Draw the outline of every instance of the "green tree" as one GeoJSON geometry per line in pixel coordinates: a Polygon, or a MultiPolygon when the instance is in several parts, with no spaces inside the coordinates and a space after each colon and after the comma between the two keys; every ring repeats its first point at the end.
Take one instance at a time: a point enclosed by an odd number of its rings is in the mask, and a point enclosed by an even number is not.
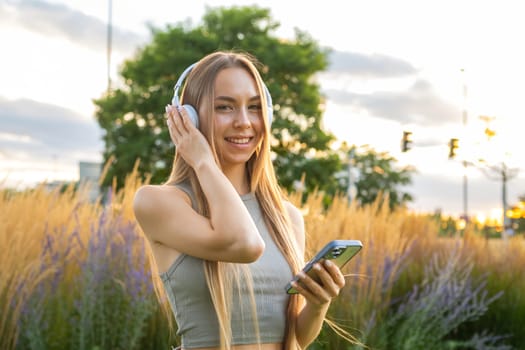
{"type": "MultiPolygon", "coordinates": [[[[397,166],[397,160],[386,152],[378,152],[368,145],[362,146],[358,148],[355,146],[350,147],[343,145],[340,150],[340,158],[347,157],[351,167],[357,170],[353,184],[356,190],[355,197],[361,206],[372,203],[380,196],[384,198],[388,198],[390,208],[393,209],[413,200],[412,196],[405,190],[407,185],[411,185],[411,175],[415,172],[415,168],[409,166],[401,167],[397,166]]],[[[342,175],[342,186],[346,192],[348,188],[348,181],[346,177],[342,175]]]]}
{"type": "Polygon", "coordinates": [[[323,49],[305,32],[296,29],[294,40],[283,40],[272,35],[280,24],[271,19],[269,9],[254,7],[207,8],[201,25],[193,26],[187,22],[167,27],[163,30],[152,28],[152,41],[137,52],[135,57],[125,62],[120,71],[122,86],[95,100],[97,121],[105,132],[104,139],[105,143],[104,160],[113,159],[105,180],[106,186],[115,178],[119,187],[138,159],[140,163],[138,170],[143,176],[149,174],[153,183],[163,182],[169,174],[174,150],[165,126],[164,106],[171,101],[174,83],[185,68],[205,55],[216,50],[235,50],[251,53],[262,62],[261,73],[272,95],[274,106],[274,121],[272,125],[274,161],[281,185],[289,190],[293,188],[294,182],[305,175],[305,185],[307,192],[317,187],[333,195],[338,188],[333,174],[341,169],[340,158],[328,147],[335,137],[321,129],[322,101],[318,84],[313,81],[313,74],[326,69],[328,49],[323,49]]]}

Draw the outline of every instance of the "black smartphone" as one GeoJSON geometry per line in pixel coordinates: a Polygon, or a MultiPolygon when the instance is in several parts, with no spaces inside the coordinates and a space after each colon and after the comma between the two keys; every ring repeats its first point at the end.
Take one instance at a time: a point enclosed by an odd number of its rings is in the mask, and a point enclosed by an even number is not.
{"type": "MultiPolygon", "coordinates": [[[[358,240],[333,240],[324,246],[305,266],[302,271],[307,274],[315,280],[319,282],[317,275],[312,269],[315,263],[325,260],[330,260],[340,268],[341,268],[362,249],[362,243],[358,240]]],[[[295,294],[299,292],[292,287],[291,283],[297,280],[297,278],[295,278],[286,285],[285,289],[288,294],[295,294]]]]}

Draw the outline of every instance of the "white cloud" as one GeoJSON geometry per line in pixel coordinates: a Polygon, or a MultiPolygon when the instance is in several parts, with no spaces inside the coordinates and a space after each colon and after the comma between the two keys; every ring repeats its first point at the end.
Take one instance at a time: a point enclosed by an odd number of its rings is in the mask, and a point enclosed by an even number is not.
{"type": "Polygon", "coordinates": [[[427,81],[417,80],[408,90],[402,91],[377,91],[365,94],[342,90],[329,90],[325,92],[329,99],[334,103],[350,107],[367,115],[397,121],[404,124],[427,125],[439,125],[457,121],[458,108],[450,103],[442,99],[438,95],[427,81]]]}
{"type": "Polygon", "coordinates": [[[23,155],[31,155],[34,159],[43,156],[55,155],[61,157],[68,157],[76,153],[86,153],[95,154],[101,151],[103,146],[101,138],[102,134],[95,121],[72,111],[59,106],[51,105],[30,100],[8,100],[0,97],[0,128],[2,132],[0,136],[0,148],[5,155],[13,155],[13,158],[19,158],[23,155]]]}
{"type": "Polygon", "coordinates": [[[332,51],[329,56],[330,65],[327,72],[338,74],[348,74],[353,77],[362,78],[387,78],[408,76],[416,74],[417,70],[413,65],[406,61],[398,58],[376,53],[372,54],[366,54],[355,52],[332,51]]]}
{"type": "MultiPolygon", "coordinates": [[[[107,33],[108,27],[107,22],[62,4],[31,0],[33,1],[11,1],[0,5],[0,20],[23,28],[43,36],[63,38],[76,45],[84,46],[96,51],[105,51],[107,47],[107,33]]],[[[140,44],[144,42],[145,38],[133,32],[112,26],[112,48],[117,51],[121,51],[126,53],[131,52],[140,44]]]]}

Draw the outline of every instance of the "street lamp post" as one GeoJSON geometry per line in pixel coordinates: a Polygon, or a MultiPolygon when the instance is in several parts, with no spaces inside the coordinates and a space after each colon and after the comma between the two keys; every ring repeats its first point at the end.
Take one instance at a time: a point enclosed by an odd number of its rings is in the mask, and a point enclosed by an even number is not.
{"type": "Polygon", "coordinates": [[[354,162],[355,150],[353,147],[348,151],[347,173],[348,179],[348,184],[347,193],[348,203],[351,203],[353,199],[353,193],[354,189],[353,186],[354,179],[352,173],[352,167],[354,162]]]}
{"type": "Polygon", "coordinates": [[[502,206],[503,210],[502,219],[503,228],[502,233],[502,238],[507,238],[507,232],[510,228],[510,219],[507,215],[508,204],[507,199],[507,182],[517,176],[520,168],[510,168],[502,161],[499,165],[488,165],[482,168],[481,169],[486,176],[490,179],[498,181],[501,181],[502,189],[502,206]]]}
{"type": "Polygon", "coordinates": [[[111,62],[112,40],[112,0],[108,0],[108,12],[107,35],[107,92],[109,93],[111,90],[111,62]]]}
{"type": "MultiPolygon", "coordinates": [[[[463,195],[463,214],[465,223],[469,223],[468,208],[468,172],[467,174],[468,168],[468,162],[465,160],[463,160],[463,166],[464,170],[463,179],[462,191],[463,195]]],[[[467,106],[467,87],[464,77],[463,80],[463,99],[462,122],[463,126],[465,133],[466,131],[467,123],[468,119],[467,106]]],[[[464,69],[461,69],[462,74],[464,74],[464,69]]]]}

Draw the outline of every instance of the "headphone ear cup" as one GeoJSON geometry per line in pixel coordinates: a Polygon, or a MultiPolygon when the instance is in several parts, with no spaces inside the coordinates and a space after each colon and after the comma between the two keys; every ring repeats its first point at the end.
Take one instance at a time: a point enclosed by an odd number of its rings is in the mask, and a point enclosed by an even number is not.
{"type": "Polygon", "coordinates": [[[273,103],[271,95],[267,87],[263,84],[267,102],[267,112],[268,122],[270,126],[271,126],[273,119],[273,103]]]}
{"type": "Polygon", "coordinates": [[[268,108],[268,122],[270,126],[271,126],[273,119],[273,106],[269,105],[268,108]]]}
{"type": "Polygon", "coordinates": [[[193,106],[186,104],[182,105],[182,106],[186,111],[188,116],[192,123],[196,128],[199,128],[199,120],[197,112],[193,106]]]}

